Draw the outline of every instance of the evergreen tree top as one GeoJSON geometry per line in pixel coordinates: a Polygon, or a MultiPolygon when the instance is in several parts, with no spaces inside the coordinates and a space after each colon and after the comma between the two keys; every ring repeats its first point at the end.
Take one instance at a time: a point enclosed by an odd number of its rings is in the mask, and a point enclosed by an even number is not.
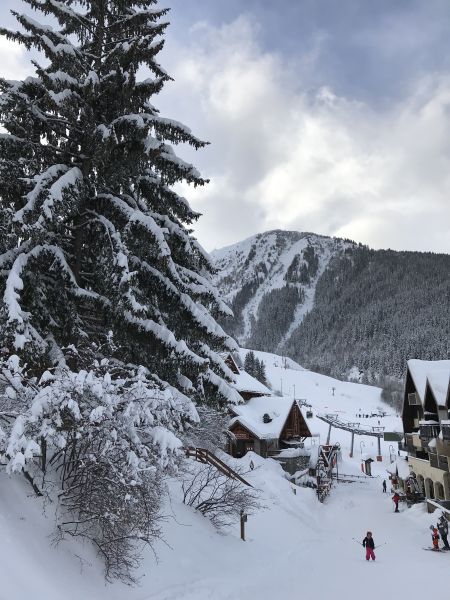
{"type": "Polygon", "coordinates": [[[171,188],[181,180],[195,186],[207,183],[193,166],[177,156],[173,147],[183,142],[199,149],[206,145],[180,122],[162,117],[151,101],[170,78],[156,60],[163,45],[167,11],[152,0],[25,0],[40,16],[40,20],[14,12],[22,31],[0,29],[0,33],[30,48],[37,48],[47,59],[46,67],[35,62],[36,75],[19,82],[0,80],[0,122],[6,133],[0,136],[1,217],[0,236],[1,291],[5,303],[0,318],[0,329],[9,347],[26,355],[28,362],[39,370],[53,364],[64,364],[70,346],[70,360],[83,364],[84,357],[105,353],[124,363],[143,364],[159,379],[203,395],[209,385],[221,396],[237,400],[223,378],[232,377],[218,353],[236,346],[214,319],[221,313],[230,313],[210,281],[211,263],[189,228],[200,216],[171,188]],[[142,68],[149,75],[141,78],[142,68]]]}

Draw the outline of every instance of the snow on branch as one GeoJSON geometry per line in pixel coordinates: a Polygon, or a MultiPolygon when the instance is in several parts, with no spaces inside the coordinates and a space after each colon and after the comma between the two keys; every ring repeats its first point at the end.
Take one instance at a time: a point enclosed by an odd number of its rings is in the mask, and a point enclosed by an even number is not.
{"type": "Polygon", "coordinates": [[[47,189],[50,183],[56,179],[67,173],[71,168],[64,164],[57,164],[50,167],[38,175],[37,175],[30,181],[35,184],[33,190],[26,195],[27,202],[24,207],[19,210],[15,213],[14,220],[17,222],[22,222],[25,214],[34,210],[36,203],[40,197],[47,189]]]}
{"type": "Polygon", "coordinates": [[[211,370],[212,369],[208,369],[208,371],[203,375],[203,379],[211,383],[217,389],[219,393],[228,403],[233,404],[241,404],[243,400],[239,393],[211,370]]]}
{"type": "Polygon", "coordinates": [[[209,361],[199,356],[190,350],[184,340],[180,341],[176,339],[174,334],[166,327],[157,323],[150,319],[142,319],[135,317],[130,311],[125,311],[124,316],[127,322],[132,325],[143,331],[151,334],[163,344],[169,347],[179,355],[183,355],[189,358],[196,364],[202,367],[208,364],[209,361]]]}
{"type": "Polygon", "coordinates": [[[29,260],[35,258],[44,253],[48,253],[53,254],[60,264],[64,272],[68,275],[74,291],[78,295],[93,298],[98,298],[97,294],[79,287],[62,251],[59,247],[51,245],[37,245],[30,251],[26,253],[21,253],[15,260],[7,277],[4,295],[4,301],[7,308],[8,322],[16,322],[22,325],[27,319],[27,314],[23,312],[19,303],[20,296],[19,292],[23,290],[23,282],[22,277],[23,271],[27,268],[29,260]]]}

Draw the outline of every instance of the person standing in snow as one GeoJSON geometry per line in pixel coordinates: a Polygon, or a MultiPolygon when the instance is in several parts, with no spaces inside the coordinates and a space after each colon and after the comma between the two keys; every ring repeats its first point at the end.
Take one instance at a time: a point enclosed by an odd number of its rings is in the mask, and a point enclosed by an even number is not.
{"type": "Polygon", "coordinates": [[[432,531],[432,536],[433,550],[438,551],[439,551],[439,534],[437,528],[433,526],[429,527],[432,531]]]}
{"type": "Polygon", "coordinates": [[[399,511],[398,506],[400,498],[399,494],[396,492],[395,492],[392,498],[393,501],[395,505],[395,512],[398,513],[399,511]]]}
{"type": "Polygon", "coordinates": [[[375,548],[374,540],[372,536],[372,532],[368,531],[362,543],[363,547],[367,548],[366,549],[366,560],[369,561],[371,557],[373,561],[374,560],[375,560],[374,548],[375,548]]]}
{"type": "Polygon", "coordinates": [[[383,490],[383,493],[386,493],[386,480],[383,480],[382,486],[383,490]]]}
{"type": "Polygon", "coordinates": [[[446,550],[450,550],[450,547],[448,541],[448,522],[444,514],[442,514],[438,522],[437,527],[443,543],[446,550]]]}

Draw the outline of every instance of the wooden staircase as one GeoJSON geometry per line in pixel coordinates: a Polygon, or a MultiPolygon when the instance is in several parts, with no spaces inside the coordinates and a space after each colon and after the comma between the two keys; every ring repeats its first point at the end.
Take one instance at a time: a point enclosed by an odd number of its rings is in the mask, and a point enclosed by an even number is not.
{"type": "Polygon", "coordinates": [[[204,464],[209,464],[215,467],[219,471],[229,478],[237,480],[247,486],[254,487],[213,453],[207,449],[194,447],[187,447],[185,450],[186,456],[194,458],[195,460],[204,464]]]}

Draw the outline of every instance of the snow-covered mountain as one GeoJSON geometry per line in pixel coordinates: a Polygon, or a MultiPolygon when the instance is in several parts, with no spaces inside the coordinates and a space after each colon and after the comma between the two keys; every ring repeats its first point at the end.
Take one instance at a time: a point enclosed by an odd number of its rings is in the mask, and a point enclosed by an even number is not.
{"type": "Polygon", "coordinates": [[[281,348],[300,324],[305,316],[313,307],[316,285],[331,259],[355,243],[348,241],[307,233],[278,230],[256,235],[234,245],[213,251],[212,256],[217,270],[216,283],[225,299],[233,308],[235,315],[234,320],[228,322],[229,329],[241,343],[252,341],[251,346],[255,347],[261,335],[260,329],[267,331],[266,311],[276,320],[277,327],[270,339],[258,347],[263,350],[276,350],[281,348]],[[292,288],[296,289],[298,293],[292,293],[292,288]]]}
{"type": "Polygon", "coordinates": [[[221,324],[245,347],[287,355],[309,369],[321,371],[339,378],[354,378],[386,387],[402,379],[407,358],[419,358],[430,360],[447,358],[450,316],[450,255],[373,249],[351,241],[308,233],[275,230],[256,235],[236,244],[213,252],[212,257],[217,268],[216,283],[234,313],[234,317],[225,319],[221,324]]]}

